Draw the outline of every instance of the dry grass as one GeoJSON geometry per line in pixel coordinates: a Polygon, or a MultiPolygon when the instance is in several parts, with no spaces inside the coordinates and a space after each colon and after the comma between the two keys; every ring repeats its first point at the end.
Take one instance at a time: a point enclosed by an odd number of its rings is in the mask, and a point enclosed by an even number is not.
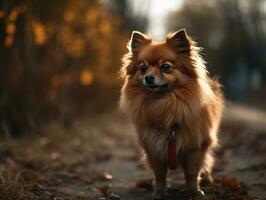
{"type": "Polygon", "coordinates": [[[32,135],[18,139],[7,138],[1,141],[0,158],[0,199],[6,200],[41,199],[86,199],[99,196],[102,196],[94,184],[98,182],[110,181],[110,176],[103,171],[96,169],[91,165],[95,162],[109,159],[111,158],[114,147],[118,142],[124,145],[132,141],[123,142],[128,139],[121,139],[121,135],[113,132],[123,127],[116,127],[115,123],[106,124],[105,119],[101,121],[91,119],[82,123],[78,122],[72,128],[67,130],[59,126],[55,123],[50,125],[45,131],[46,135],[36,136],[32,135]]]}
{"type": "Polygon", "coordinates": [[[32,194],[29,190],[30,186],[31,188],[32,180],[30,185],[29,185],[25,179],[27,175],[27,172],[26,172],[18,166],[11,160],[7,160],[7,162],[0,167],[0,199],[7,200],[21,199],[21,200],[25,199],[26,200],[32,199],[32,194]]]}

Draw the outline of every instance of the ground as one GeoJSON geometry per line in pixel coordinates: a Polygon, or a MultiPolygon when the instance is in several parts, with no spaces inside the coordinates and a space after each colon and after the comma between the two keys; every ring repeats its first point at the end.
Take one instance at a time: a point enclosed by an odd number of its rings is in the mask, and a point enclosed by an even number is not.
{"type": "MultiPolygon", "coordinates": [[[[152,173],[143,167],[140,161],[140,152],[136,140],[133,126],[124,116],[115,111],[105,114],[86,118],[75,123],[72,129],[63,129],[55,123],[46,128],[47,134],[40,136],[33,136],[17,139],[8,137],[0,142],[0,199],[6,200],[21,199],[49,199],[58,200],[95,199],[102,200],[109,199],[116,200],[120,199],[131,200],[149,200],[152,190],[152,173]]],[[[211,185],[202,184],[206,195],[203,199],[216,200],[235,200],[266,199],[266,113],[249,107],[228,104],[220,131],[221,147],[216,153],[217,160],[214,172],[215,183],[211,185]]],[[[170,173],[168,180],[168,192],[167,199],[183,199],[184,180],[181,172],[177,174],[170,173]]]]}

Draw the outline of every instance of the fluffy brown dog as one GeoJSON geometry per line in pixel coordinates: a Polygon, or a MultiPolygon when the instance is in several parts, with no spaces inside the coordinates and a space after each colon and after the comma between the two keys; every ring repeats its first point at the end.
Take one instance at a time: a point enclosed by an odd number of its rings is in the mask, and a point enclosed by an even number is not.
{"type": "Polygon", "coordinates": [[[153,199],[159,199],[163,197],[166,186],[166,177],[168,168],[175,168],[175,162],[184,169],[187,191],[189,195],[200,196],[204,194],[199,185],[200,178],[202,174],[206,174],[209,180],[213,180],[210,175],[214,161],[212,153],[217,144],[217,133],[221,118],[223,107],[223,96],[218,82],[208,77],[205,64],[199,53],[200,49],[195,44],[183,29],[176,32],[168,34],[167,38],[165,42],[153,42],[150,36],[134,31],[128,44],[128,48],[129,52],[123,57],[123,65],[121,71],[121,75],[124,82],[121,92],[120,107],[129,114],[135,124],[138,135],[139,142],[145,151],[148,162],[153,170],[155,175],[155,186],[153,194],[153,199]]]}

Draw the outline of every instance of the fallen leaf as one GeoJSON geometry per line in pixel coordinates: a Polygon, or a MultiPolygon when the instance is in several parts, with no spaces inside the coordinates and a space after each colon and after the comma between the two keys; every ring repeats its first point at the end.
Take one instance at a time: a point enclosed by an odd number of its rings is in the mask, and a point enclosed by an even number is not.
{"type": "Polygon", "coordinates": [[[240,185],[237,179],[235,178],[231,178],[231,179],[224,175],[224,176],[221,177],[221,184],[225,186],[230,187],[232,189],[237,189],[241,186],[240,185]]]}
{"type": "Polygon", "coordinates": [[[107,180],[112,180],[113,178],[114,177],[110,174],[106,172],[104,174],[104,178],[107,180]]]}
{"type": "Polygon", "coordinates": [[[229,187],[233,189],[238,189],[240,186],[238,180],[235,178],[234,178],[230,180],[228,184],[229,187]]]}
{"type": "Polygon", "coordinates": [[[108,190],[111,188],[107,185],[101,185],[103,186],[98,186],[97,188],[106,198],[108,195],[108,190]]]}
{"type": "Polygon", "coordinates": [[[138,180],[136,183],[136,187],[139,188],[144,188],[148,190],[152,190],[153,189],[152,180],[153,179],[141,179],[143,180],[138,180]]]}

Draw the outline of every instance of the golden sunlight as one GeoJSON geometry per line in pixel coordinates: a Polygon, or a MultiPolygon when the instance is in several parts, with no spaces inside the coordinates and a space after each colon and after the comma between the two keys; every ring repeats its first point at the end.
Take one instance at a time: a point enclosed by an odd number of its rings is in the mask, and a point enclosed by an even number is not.
{"type": "Polygon", "coordinates": [[[93,81],[93,76],[92,72],[88,69],[86,69],[82,71],[80,75],[80,81],[82,85],[86,86],[90,85],[93,81]]]}
{"type": "Polygon", "coordinates": [[[47,37],[47,31],[45,25],[43,24],[38,20],[33,20],[32,23],[32,28],[34,35],[34,39],[36,44],[41,46],[46,43],[47,37]]]}
{"type": "Polygon", "coordinates": [[[148,31],[149,32],[150,32],[153,38],[157,40],[162,40],[164,37],[166,32],[166,28],[165,26],[167,23],[167,15],[171,12],[175,11],[181,8],[182,4],[182,0],[167,0],[167,4],[165,0],[150,0],[149,20],[148,31]]]}

